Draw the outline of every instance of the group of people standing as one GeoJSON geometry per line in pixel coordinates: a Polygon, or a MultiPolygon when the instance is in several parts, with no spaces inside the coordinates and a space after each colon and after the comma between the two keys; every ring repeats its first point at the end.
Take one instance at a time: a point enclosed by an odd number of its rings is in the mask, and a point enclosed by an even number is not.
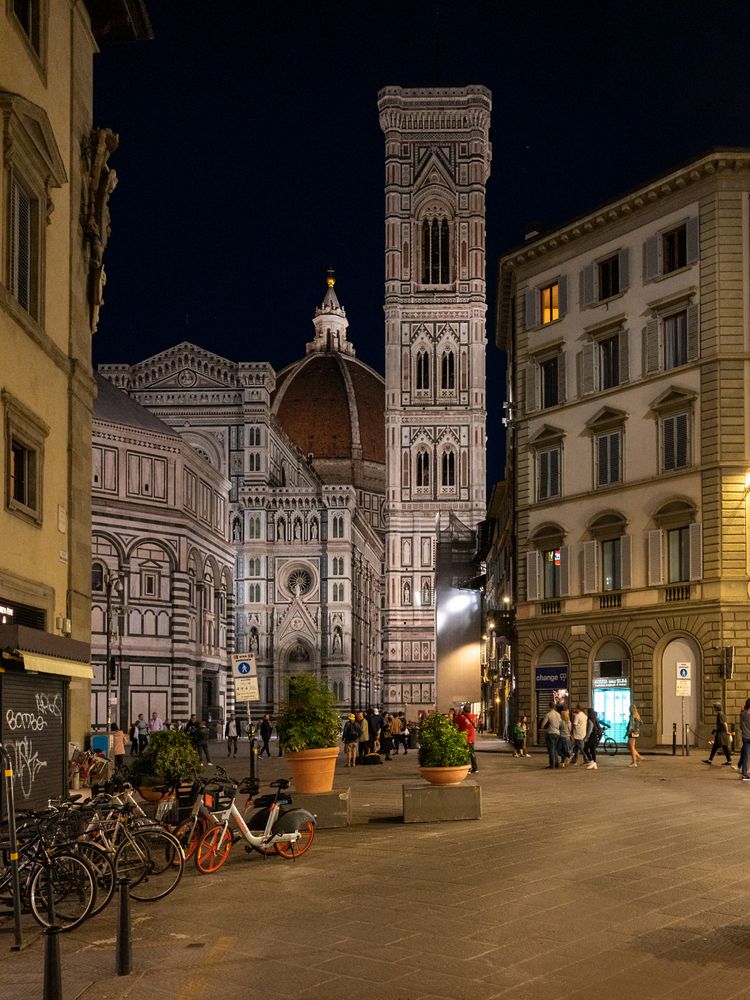
{"type": "Polygon", "coordinates": [[[374,756],[390,761],[392,754],[398,755],[402,747],[404,754],[408,753],[408,746],[410,731],[409,724],[403,712],[393,715],[386,712],[381,713],[371,708],[364,712],[350,713],[343,727],[342,738],[347,759],[346,766],[350,767],[371,762],[367,758],[374,756]]]}
{"type": "MultiPolygon", "coordinates": [[[[579,764],[579,757],[587,769],[598,770],[597,747],[603,735],[603,730],[596,711],[591,707],[584,710],[579,704],[571,711],[566,707],[551,702],[549,711],[545,716],[541,727],[545,734],[549,762],[546,769],[564,768],[568,763],[572,766],[579,764]]],[[[641,717],[635,705],[631,703],[626,734],[631,760],[629,767],[636,768],[642,759],[637,749],[637,741],[640,736],[641,717]]],[[[528,757],[525,746],[526,734],[526,717],[522,716],[520,731],[515,737],[516,753],[528,757]]]]}

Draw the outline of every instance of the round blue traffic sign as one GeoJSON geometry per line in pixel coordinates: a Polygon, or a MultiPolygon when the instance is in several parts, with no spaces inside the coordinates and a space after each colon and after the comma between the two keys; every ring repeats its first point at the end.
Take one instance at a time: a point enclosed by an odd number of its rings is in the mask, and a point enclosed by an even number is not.
{"type": "Polygon", "coordinates": [[[243,661],[237,664],[237,669],[238,673],[243,675],[251,673],[252,668],[251,664],[247,661],[243,661]]]}

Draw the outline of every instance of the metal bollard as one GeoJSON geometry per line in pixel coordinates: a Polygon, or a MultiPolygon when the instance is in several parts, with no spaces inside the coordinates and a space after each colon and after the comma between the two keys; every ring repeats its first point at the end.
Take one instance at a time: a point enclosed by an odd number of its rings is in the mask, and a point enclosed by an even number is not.
{"type": "Polygon", "coordinates": [[[689,737],[690,731],[690,726],[686,722],[685,727],[684,739],[685,751],[685,755],[688,756],[690,755],[689,737]]]}
{"type": "Polygon", "coordinates": [[[60,927],[56,923],[44,930],[45,945],[44,956],[43,1000],[63,1000],[59,939],[60,927]]]}
{"type": "Polygon", "coordinates": [[[123,876],[118,879],[118,908],[116,950],[116,975],[121,976],[130,975],[132,971],[132,948],[129,885],[128,877],[123,876]]]}
{"type": "Polygon", "coordinates": [[[672,755],[674,756],[676,755],[677,737],[677,724],[673,722],[672,727],[672,755]]]}

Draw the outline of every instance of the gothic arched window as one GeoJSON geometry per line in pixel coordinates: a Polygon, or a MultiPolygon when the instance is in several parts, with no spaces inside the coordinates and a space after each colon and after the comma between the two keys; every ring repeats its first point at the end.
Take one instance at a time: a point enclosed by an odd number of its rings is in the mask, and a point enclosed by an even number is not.
{"type": "Polygon", "coordinates": [[[429,455],[426,451],[422,450],[417,453],[416,483],[417,487],[426,487],[430,485],[430,460],[429,455]]]}
{"type": "Polygon", "coordinates": [[[92,591],[96,592],[100,592],[104,590],[104,570],[102,564],[96,561],[92,566],[92,591]]]}
{"type": "Polygon", "coordinates": [[[449,227],[447,218],[434,216],[429,218],[425,218],[422,223],[422,284],[448,284],[450,280],[450,254],[449,227]]]}
{"type": "Polygon", "coordinates": [[[417,390],[428,390],[430,387],[430,371],[429,356],[427,351],[419,351],[416,356],[416,386],[417,390]]]}
{"type": "Polygon", "coordinates": [[[441,388],[445,390],[455,390],[455,356],[452,350],[448,350],[443,353],[441,361],[441,388]]]}
{"type": "Polygon", "coordinates": [[[455,478],[456,474],[455,461],[455,453],[452,451],[445,451],[442,457],[442,474],[441,479],[443,487],[451,487],[455,486],[455,478]]]}

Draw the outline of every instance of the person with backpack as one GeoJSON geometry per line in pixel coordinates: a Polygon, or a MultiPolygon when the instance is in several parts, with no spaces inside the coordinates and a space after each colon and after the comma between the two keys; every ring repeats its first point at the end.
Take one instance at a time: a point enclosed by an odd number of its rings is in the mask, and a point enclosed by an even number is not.
{"type": "Polygon", "coordinates": [[[602,737],[602,729],[596,712],[593,708],[589,707],[587,713],[586,741],[584,745],[584,755],[589,757],[589,762],[585,765],[587,769],[598,769],[596,758],[596,749],[602,737]]]}
{"type": "Polygon", "coordinates": [[[343,729],[342,737],[347,759],[346,767],[355,767],[356,765],[361,728],[353,713],[349,715],[343,729]]]}
{"type": "Polygon", "coordinates": [[[459,731],[465,733],[470,754],[471,772],[476,773],[478,769],[475,751],[476,727],[476,716],[472,713],[470,704],[464,704],[459,712],[455,714],[453,721],[459,731]]]}

